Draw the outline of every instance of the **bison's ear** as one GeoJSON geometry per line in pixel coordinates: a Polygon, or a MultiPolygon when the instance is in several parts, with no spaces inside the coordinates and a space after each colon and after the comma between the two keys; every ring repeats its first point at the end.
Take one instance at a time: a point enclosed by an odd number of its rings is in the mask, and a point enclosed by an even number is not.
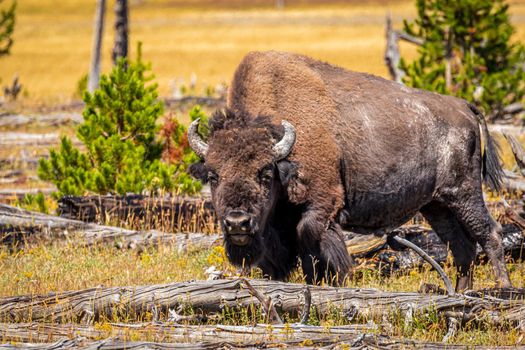
{"type": "Polygon", "coordinates": [[[205,165],[203,161],[199,161],[201,162],[191,164],[189,167],[188,171],[190,175],[191,175],[195,178],[205,183],[208,181],[208,170],[205,165]]]}
{"type": "Polygon", "coordinates": [[[278,173],[281,183],[284,187],[287,187],[289,183],[292,178],[296,173],[297,167],[294,163],[291,162],[286,160],[282,160],[282,161],[277,162],[277,165],[278,173]]]}

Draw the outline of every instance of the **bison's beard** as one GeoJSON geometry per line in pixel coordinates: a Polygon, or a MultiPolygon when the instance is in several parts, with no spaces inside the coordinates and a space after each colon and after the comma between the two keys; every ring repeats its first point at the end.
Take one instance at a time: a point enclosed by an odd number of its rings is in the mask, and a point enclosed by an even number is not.
{"type": "Polygon", "coordinates": [[[238,267],[250,267],[255,266],[260,259],[263,254],[264,247],[261,240],[260,234],[256,233],[252,240],[248,245],[244,246],[240,246],[233,244],[225,237],[224,243],[225,247],[226,253],[231,263],[238,267]]]}

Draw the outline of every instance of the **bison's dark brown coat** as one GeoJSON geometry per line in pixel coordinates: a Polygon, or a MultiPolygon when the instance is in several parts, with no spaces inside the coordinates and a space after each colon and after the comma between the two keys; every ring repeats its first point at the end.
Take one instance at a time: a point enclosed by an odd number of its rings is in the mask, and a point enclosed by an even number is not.
{"type": "Polygon", "coordinates": [[[456,98],[408,88],[391,81],[367,74],[348,71],[301,55],[278,52],[253,52],[246,56],[237,69],[229,90],[226,112],[218,113],[212,118],[209,151],[200,167],[194,167],[193,172],[205,180],[210,171],[215,181],[212,192],[218,216],[222,219],[232,210],[249,214],[258,224],[252,234],[262,235],[261,242],[239,248],[225,240],[231,258],[239,265],[244,256],[244,263],[260,265],[266,273],[276,278],[286,278],[296,256],[300,257],[309,282],[319,279],[313,276],[315,267],[305,260],[317,260],[319,269],[333,274],[348,272],[349,260],[339,233],[341,228],[367,233],[389,230],[404,223],[420,210],[443,240],[449,243],[460,273],[457,288],[463,289],[471,285],[470,266],[475,255],[475,243],[479,242],[492,262],[501,285],[510,285],[503,259],[499,225],[491,218],[484,205],[481,187],[482,169],[486,169],[491,184],[497,187],[501,170],[482,115],[465,101],[456,98]],[[285,160],[273,161],[271,147],[283,135],[279,125],[283,119],[290,122],[296,129],[296,140],[291,152],[285,160]],[[268,186],[260,182],[260,172],[268,168],[274,169],[273,184],[268,186]],[[482,164],[482,135],[486,141],[485,167],[482,164]],[[282,251],[274,246],[287,245],[282,251]]]}

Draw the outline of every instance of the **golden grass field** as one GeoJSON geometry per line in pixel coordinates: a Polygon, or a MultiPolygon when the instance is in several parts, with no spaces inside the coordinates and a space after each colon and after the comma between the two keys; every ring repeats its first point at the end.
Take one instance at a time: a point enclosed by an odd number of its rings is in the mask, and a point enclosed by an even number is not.
{"type": "MultiPolygon", "coordinates": [[[[144,60],[152,62],[162,96],[170,96],[174,80],[183,79],[188,82],[192,73],[196,74],[201,85],[214,85],[220,82],[228,82],[237,64],[246,53],[253,50],[283,50],[303,53],[350,69],[388,76],[383,61],[385,15],[391,11],[396,25],[400,28],[402,18],[412,18],[416,12],[412,1],[340,1],[333,3],[326,1],[288,1],[292,4],[283,10],[274,9],[272,0],[243,1],[239,0],[216,1],[204,0],[143,0],[130,2],[130,44],[132,58],[138,41],[143,42],[144,60]]],[[[18,16],[11,56],[0,58],[0,76],[5,84],[18,74],[24,87],[24,103],[29,104],[45,104],[66,103],[73,99],[78,79],[89,70],[95,0],[69,0],[59,1],[23,0],[18,3],[18,16]]],[[[110,60],[113,36],[113,1],[108,1],[108,5],[103,48],[103,71],[107,72],[111,67],[110,60]]],[[[518,29],[516,39],[525,40],[525,1],[510,1],[513,21],[518,29]]],[[[403,44],[401,53],[406,57],[413,57],[416,48],[403,44]]]]}

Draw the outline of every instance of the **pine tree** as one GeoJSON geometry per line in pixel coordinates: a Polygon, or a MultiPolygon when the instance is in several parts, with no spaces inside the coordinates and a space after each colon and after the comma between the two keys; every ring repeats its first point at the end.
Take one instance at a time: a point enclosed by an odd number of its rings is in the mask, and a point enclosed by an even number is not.
{"type": "Polygon", "coordinates": [[[404,21],[404,30],[409,34],[423,39],[423,45],[419,47],[419,57],[411,63],[401,60],[400,66],[405,72],[404,83],[410,86],[458,96],[476,104],[494,118],[501,117],[504,107],[515,102],[522,102],[525,94],[525,48],[519,43],[513,42],[512,37],[515,31],[509,20],[508,5],[502,0],[416,0],[417,12],[417,19],[411,23],[404,21]]]}
{"type": "Polygon", "coordinates": [[[58,196],[67,194],[80,195],[90,192],[103,194],[114,193],[122,194],[129,193],[155,192],[159,190],[192,193],[200,190],[201,184],[191,179],[185,172],[186,164],[181,164],[184,160],[176,164],[168,164],[161,162],[163,143],[155,138],[159,128],[157,120],[163,113],[163,104],[157,98],[157,84],[148,84],[154,77],[148,73],[149,66],[141,62],[139,45],[139,57],[136,62],[128,62],[122,58],[108,76],[102,75],[100,82],[100,87],[92,94],[85,92],[84,96],[85,108],[83,112],[84,122],[77,128],[77,136],[84,145],[85,152],[75,148],[70,139],[66,137],[62,138],[59,151],[50,150],[50,160],[40,159],[38,173],[41,179],[51,181],[58,187],[58,196]]]}

